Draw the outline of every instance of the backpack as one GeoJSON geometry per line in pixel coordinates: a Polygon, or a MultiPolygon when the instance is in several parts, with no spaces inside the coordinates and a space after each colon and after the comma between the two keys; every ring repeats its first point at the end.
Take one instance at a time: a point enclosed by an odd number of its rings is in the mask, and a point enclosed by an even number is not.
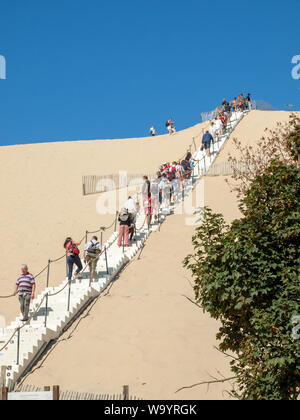
{"type": "Polygon", "coordinates": [[[86,255],[91,257],[94,258],[98,258],[99,251],[98,244],[99,246],[99,242],[95,242],[97,243],[92,243],[92,245],[87,249],[86,253],[87,253],[86,255]]]}
{"type": "Polygon", "coordinates": [[[79,255],[80,252],[77,246],[72,242],[71,242],[68,248],[68,253],[69,251],[70,256],[74,257],[79,255]]]}
{"type": "Polygon", "coordinates": [[[171,171],[170,173],[169,171],[168,177],[169,181],[171,181],[175,179],[175,171],[171,171]]]}
{"type": "Polygon", "coordinates": [[[125,222],[127,222],[129,219],[129,214],[127,213],[125,213],[119,216],[120,221],[125,222]]]}
{"type": "Polygon", "coordinates": [[[151,194],[155,195],[153,196],[158,195],[159,191],[158,183],[157,182],[153,182],[151,185],[151,194]]]}

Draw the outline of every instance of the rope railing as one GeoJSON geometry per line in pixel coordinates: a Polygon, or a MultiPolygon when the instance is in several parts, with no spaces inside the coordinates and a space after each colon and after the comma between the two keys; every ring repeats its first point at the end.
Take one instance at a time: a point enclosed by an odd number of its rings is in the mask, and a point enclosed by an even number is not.
{"type": "MultiPolygon", "coordinates": [[[[0,352],[4,350],[12,340],[18,332],[20,332],[26,325],[30,324],[31,321],[36,315],[40,309],[45,299],[46,299],[46,308],[45,321],[44,326],[46,327],[47,323],[48,307],[48,298],[53,297],[61,293],[65,290],[67,286],[71,287],[72,280],[68,280],[64,286],[58,291],[54,293],[47,293],[42,297],[41,301],[38,306],[35,310],[33,314],[30,314],[28,321],[21,326],[16,328],[10,337],[4,345],[0,348],[0,352]]],[[[105,255],[107,251],[114,243],[117,240],[118,236],[116,237],[109,246],[104,248],[99,255],[99,259],[105,252],[105,255]]],[[[19,336],[18,341],[17,359],[19,362],[19,336]]],[[[89,264],[87,263],[81,271],[82,274],[85,271],[89,264]]],[[[68,311],[70,304],[70,290],[69,288],[68,305],[68,311]]],[[[65,257],[65,254],[64,256],[54,261],[57,261],[65,257]]],[[[49,265],[49,262],[46,267],[46,269],[49,265]]],[[[10,295],[13,296],[15,295],[10,295]]]]}
{"type": "MultiPolygon", "coordinates": [[[[31,321],[36,315],[40,309],[45,299],[46,299],[46,309],[44,326],[46,327],[47,323],[48,309],[48,301],[49,297],[53,297],[61,293],[69,286],[68,305],[67,311],[69,310],[70,304],[70,298],[71,286],[72,280],[68,280],[64,286],[58,292],[52,293],[47,292],[42,298],[38,306],[35,310],[34,313],[30,314],[29,320],[21,326],[16,328],[5,344],[0,348],[0,352],[6,348],[18,332],[20,336],[20,332],[26,325],[30,324],[31,321]]],[[[35,277],[36,278],[40,275],[47,269],[49,270],[50,264],[61,260],[66,257],[66,253],[64,255],[54,260],[50,260],[45,268],[38,273],[35,277]]],[[[105,230],[109,230],[115,223],[119,214],[117,212],[116,217],[111,225],[107,227],[102,227],[96,231],[86,231],[87,234],[91,234],[99,232],[105,230]]],[[[104,248],[99,255],[99,259],[104,253],[106,257],[106,265],[107,263],[107,252],[110,247],[114,244],[118,237],[117,235],[116,237],[109,246],[104,248]]],[[[20,338],[18,335],[17,352],[17,360],[19,363],[19,350],[20,338]]],[[[82,273],[85,271],[89,264],[87,263],[80,272],[82,273]]],[[[0,298],[7,298],[15,296],[14,294],[7,296],[0,296],[0,298]]],[[[80,242],[87,236],[85,235],[80,242]]],[[[108,264],[107,266],[107,273],[108,271],[108,264]]]]}
{"type": "MultiPolygon", "coordinates": [[[[107,227],[101,227],[96,231],[86,231],[86,233],[79,242],[81,243],[84,239],[87,239],[87,235],[92,234],[94,234],[102,231],[106,231],[110,229],[113,227],[117,219],[117,216],[116,216],[112,224],[107,227]]],[[[38,274],[34,275],[35,280],[36,279],[48,269],[49,265],[50,264],[55,263],[67,257],[65,252],[62,256],[53,260],[49,259],[49,261],[48,263],[38,274]]],[[[9,295],[3,295],[5,296],[0,295],[0,299],[6,299],[16,296],[13,294],[9,295]]]]}
{"type": "Polygon", "coordinates": [[[0,299],[5,299],[16,296],[13,294],[10,295],[4,296],[0,296],[0,299]]]}
{"type": "Polygon", "coordinates": [[[35,316],[38,312],[41,307],[43,302],[45,298],[45,296],[44,296],[41,301],[34,313],[32,314],[31,315],[27,322],[25,323],[21,326],[16,328],[11,336],[4,346],[1,349],[0,347],[0,352],[3,351],[12,340],[18,331],[20,332],[24,327],[30,323],[30,322],[35,316]]]}
{"type": "MultiPolygon", "coordinates": [[[[12,340],[18,331],[20,332],[25,326],[29,325],[31,321],[36,315],[40,309],[44,301],[44,300],[57,295],[61,293],[65,290],[68,285],[69,287],[72,281],[73,280],[68,280],[68,282],[58,291],[54,293],[47,293],[42,297],[41,301],[38,306],[32,314],[30,314],[28,321],[21,326],[16,328],[13,333],[10,337],[9,339],[1,349],[0,347],[0,352],[6,348],[7,346],[12,340]]],[[[88,264],[86,264],[84,268],[81,271],[82,274],[85,271],[88,266],[88,264]]],[[[45,323],[45,327],[46,327],[47,315],[47,309],[46,307],[45,323]]],[[[104,252],[103,250],[99,255],[99,258],[104,252]]]]}
{"type": "Polygon", "coordinates": [[[64,255],[54,260],[50,260],[51,263],[54,263],[59,261],[63,259],[64,257],[65,259],[65,253],[64,255]]]}
{"type": "Polygon", "coordinates": [[[140,228],[136,228],[135,231],[138,232],[142,231],[143,228],[145,224],[147,219],[147,215],[146,215],[143,223],[141,227],[140,228]]]}

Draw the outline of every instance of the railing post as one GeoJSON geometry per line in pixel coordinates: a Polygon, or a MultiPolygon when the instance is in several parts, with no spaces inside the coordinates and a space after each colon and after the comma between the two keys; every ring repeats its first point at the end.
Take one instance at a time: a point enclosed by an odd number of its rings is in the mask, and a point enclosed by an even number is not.
{"type": "Polygon", "coordinates": [[[123,250],[123,254],[125,251],[125,224],[123,227],[123,235],[122,242],[123,250]]]}
{"type": "Polygon", "coordinates": [[[47,275],[47,281],[46,286],[48,289],[49,283],[49,279],[50,269],[50,265],[51,261],[49,258],[48,262],[47,275]]]}
{"type": "Polygon", "coordinates": [[[123,388],[123,400],[129,400],[129,387],[128,385],[124,385],[123,388]]]}
{"type": "Polygon", "coordinates": [[[58,401],[60,398],[60,387],[58,385],[54,385],[56,386],[53,386],[53,399],[54,401],[58,401]]]}
{"type": "Polygon", "coordinates": [[[2,401],[4,401],[8,400],[8,387],[2,387],[1,396],[2,401]]]}
{"type": "Polygon", "coordinates": [[[195,149],[195,153],[197,150],[197,149],[195,141],[195,137],[193,137],[193,141],[195,149]]]}
{"type": "Polygon", "coordinates": [[[108,275],[109,273],[108,261],[107,254],[107,249],[105,245],[105,255],[106,269],[108,275]]]}
{"type": "Polygon", "coordinates": [[[117,230],[117,223],[118,215],[118,211],[116,211],[116,216],[114,228],[114,232],[118,231],[117,230]]]}
{"type": "Polygon", "coordinates": [[[68,269],[67,255],[67,251],[66,254],[66,277],[68,277],[69,267],[68,269]]]}
{"type": "Polygon", "coordinates": [[[3,387],[7,386],[6,385],[7,368],[6,366],[1,366],[0,379],[0,388],[3,387]]]}
{"type": "Polygon", "coordinates": [[[86,231],[85,236],[85,245],[87,243],[88,233],[87,229],[86,231]]]}
{"type": "Polygon", "coordinates": [[[71,289],[71,285],[72,279],[67,281],[69,282],[68,294],[68,298],[67,309],[68,312],[70,309],[70,305],[71,289]]]}
{"type": "Polygon", "coordinates": [[[16,365],[19,365],[20,359],[20,327],[18,328],[17,339],[17,361],[16,365]]]}
{"type": "Polygon", "coordinates": [[[45,319],[44,323],[46,329],[47,326],[47,322],[48,310],[48,292],[46,295],[46,299],[45,314],[45,319]]]}

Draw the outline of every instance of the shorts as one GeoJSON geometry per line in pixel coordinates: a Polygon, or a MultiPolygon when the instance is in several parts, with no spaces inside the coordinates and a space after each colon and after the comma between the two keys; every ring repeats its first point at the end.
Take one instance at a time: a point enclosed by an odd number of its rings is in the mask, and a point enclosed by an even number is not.
{"type": "Polygon", "coordinates": [[[159,207],[159,203],[158,196],[156,196],[152,198],[152,210],[154,214],[158,212],[159,207]]]}
{"type": "Polygon", "coordinates": [[[207,149],[205,150],[210,149],[211,143],[210,142],[206,142],[202,144],[204,144],[204,149],[207,149]]]}
{"type": "Polygon", "coordinates": [[[99,258],[96,258],[88,256],[87,255],[86,260],[89,266],[90,271],[96,271],[96,269],[99,258]]]}
{"type": "Polygon", "coordinates": [[[144,211],[145,215],[151,215],[152,213],[152,207],[151,206],[149,207],[144,207],[144,211]]]}
{"type": "Polygon", "coordinates": [[[144,207],[144,211],[145,215],[149,215],[152,214],[152,209],[151,200],[150,198],[146,198],[143,203],[144,207]]]}

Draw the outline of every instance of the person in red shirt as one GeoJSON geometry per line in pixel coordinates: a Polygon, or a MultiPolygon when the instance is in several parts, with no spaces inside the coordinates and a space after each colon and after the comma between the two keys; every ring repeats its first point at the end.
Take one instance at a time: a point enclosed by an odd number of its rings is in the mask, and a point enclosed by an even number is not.
{"type": "Polygon", "coordinates": [[[77,267],[77,269],[74,275],[74,278],[77,278],[79,274],[82,270],[83,268],[80,257],[79,256],[80,252],[78,248],[78,246],[82,243],[73,241],[71,237],[67,237],[64,243],[64,248],[66,249],[67,263],[69,271],[68,272],[68,278],[69,282],[72,278],[73,270],[74,263],[77,267]]]}

